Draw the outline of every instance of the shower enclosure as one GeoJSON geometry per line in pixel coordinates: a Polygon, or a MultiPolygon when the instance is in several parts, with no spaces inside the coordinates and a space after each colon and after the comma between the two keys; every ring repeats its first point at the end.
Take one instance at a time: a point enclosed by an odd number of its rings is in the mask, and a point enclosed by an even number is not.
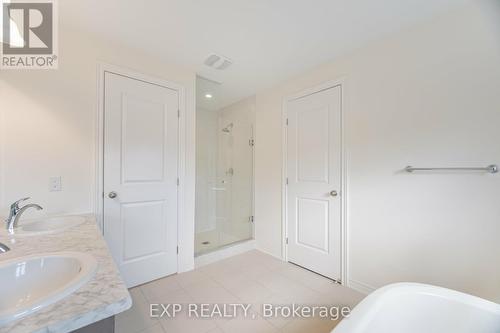
{"type": "Polygon", "coordinates": [[[197,109],[197,139],[196,202],[195,255],[203,254],[225,246],[253,238],[253,142],[254,115],[253,100],[249,99],[218,111],[197,109]]]}

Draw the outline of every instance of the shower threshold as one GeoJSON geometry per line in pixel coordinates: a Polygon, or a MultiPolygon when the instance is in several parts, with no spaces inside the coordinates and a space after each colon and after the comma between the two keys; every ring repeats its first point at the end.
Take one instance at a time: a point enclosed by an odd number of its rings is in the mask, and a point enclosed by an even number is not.
{"type": "Polygon", "coordinates": [[[255,241],[253,238],[249,238],[249,239],[237,241],[218,247],[214,248],[202,253],[195,253],[195,267],[200,267],[223,259],[255,249],[255,241]]]}

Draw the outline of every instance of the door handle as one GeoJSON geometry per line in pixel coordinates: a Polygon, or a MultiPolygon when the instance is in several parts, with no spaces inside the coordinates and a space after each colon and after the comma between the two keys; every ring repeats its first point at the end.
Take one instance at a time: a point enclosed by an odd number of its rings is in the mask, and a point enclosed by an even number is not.
{"type": "Polygon", "coordinates": [[[330,196],[335,197],[338,195],[337,191],[333,190],[330,192],[330,196]]]}
{"type": "Polygon", "coordinates": [[[112,199],[116,198],[117,197],[117,193],[113,191],[111,191],[110,193],[109,191],[108,197],[112,199]]]}

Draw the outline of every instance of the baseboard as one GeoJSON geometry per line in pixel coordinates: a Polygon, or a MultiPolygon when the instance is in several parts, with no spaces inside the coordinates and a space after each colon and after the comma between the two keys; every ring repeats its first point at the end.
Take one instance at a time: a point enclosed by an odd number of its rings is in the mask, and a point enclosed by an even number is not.
{"type": "Polygon", "coordinates": [[[350,278],[348,285],[348,287],[353,289],[361,293],[365,294],[369,294],[377,289],[377,288],[371,286],[361,282],[351,279],[350,278]]]}
{"type": "Polygon", "coordinates": [[[253,250],[256,248],[255,240],[249,240],[227,246],[215,251],[195,257],[194,261],[195,263],[195,268],[197,268],[219,261],[230,257],[236,255],[253,250]]]}
{"type": "Polygon", "coordinates": [[[280,260],[283,261],[285,261],[284,256],[283,258],[280,254],[279,256],[267,251],[262,249],[258,247],[256,247],[256,251],[257,250],[270,256],[280,260]]]}

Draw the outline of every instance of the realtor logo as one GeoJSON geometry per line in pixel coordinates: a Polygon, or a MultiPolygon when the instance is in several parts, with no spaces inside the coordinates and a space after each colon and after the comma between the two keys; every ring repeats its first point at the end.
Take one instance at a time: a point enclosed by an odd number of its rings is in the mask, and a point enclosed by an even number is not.
{"type": "Polygon", "coordinates": [[[57,68],[57,28],[56,5],[54,0],[46,0],[42,1],[32,0],[30,2],[14,1],[2,4],[2,50],[1,69],[53,69],[57,68]]]}

